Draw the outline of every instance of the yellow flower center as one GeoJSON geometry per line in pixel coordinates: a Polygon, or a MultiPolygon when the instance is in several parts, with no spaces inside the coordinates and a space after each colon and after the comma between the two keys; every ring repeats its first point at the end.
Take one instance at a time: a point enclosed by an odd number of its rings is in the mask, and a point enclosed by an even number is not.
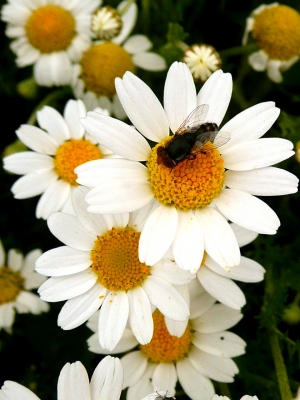
{"type": "Polygon", "coordinates": [[[163,314],[159,311],[155,310],[152,315],[153,316],[154,328],[153,336],[150,342],[145,345],[139,345],[141,351],[149,361],[157,363],[174,363],[183,359],[186,358],[192,345],[192,339],[193,331],[189,323],[183,335],[179,338],[170,334],[166,327],[163,314]]]}
{"type": "Polygon", "coordinates": [[[116,93],[114,81],[116,77],[122,77],[126,71],[130,71],[135,74],[135,67],[130,54],[120,46],[112,42],[106,42],[93,45],[84,53],[80,62],[82,67],[81,78],[85,84],[87,91],[93,92],[98,96],[104,95],[110,97],[111,97],[116,93]]]}
{"type": "Polygon", "coordinates": [[[32,46],[44,53],[48,53],[62,51],[68,48],[72,41],[76,33],[75,28],[75,21],[73,15],[67,10],[59,6],[52,4],[37,8],[28,19],[25,28],[28,39],[32,46]]]}
{"type": "Polygon", "coordinates": [[[99,282],[105,287],[111,291],[122,290],[127,291],[137,286],[140,286],[150,273],[150,268],[145,264],[139,262],[138,253],[138,248],[140,233],[128,227],[121,229],[113,228],[103,235],[97,238],[91,254],[92,266],[92,270],[97,273],[99,282]]]}
{"type": "Polygon", "coordinates": [[[2,304],[14,301],[18,295],[24,288],[24,280],[22,276],[18,273],[5,266],[0,268],[0,304],[2,304]]]}
{"type": "Polygon", "coordinates": [[[224,171],[223,160],[218,151],[210,141],[203,145],[201,152],[197,153],[182,160],[173,168],[169,168],[163,165],[157,163],[157,147],[162,146],[164,147],[171,138],[170,137],[165,139],[151,150],[151,154],[147,162],[147,166],[149,170],[149,179],[152,190],[157,201],[167,206],[172,205],[177,208],[184,211],[202,208],[210,204],[215,197],[220,193],[224,183],[224,171]]]}
{"type": "Polygon", "coordinates": [[[58,149],[54,158],[54,168],[59,177],[72,185],[77,186],[76,180],[77,178],[77,174],[75,174],[74,169],[80,165],[86,162],[102,158],[102,154],[99,148],[88,140],[80,139],[79,140],[71,139],[71,140],[64,142],[58,149]]]}
{"type": "Polygon", "coordinates": [[[279,6],[270,7],[263,10],[257,15],[255,16],[252,34],[253,38],[257,41],[259,47],[267,53],[271,59],[288,60],[300,54],[300,14],[294,9],[288,6],[282,5],[277,5],[279,6]]]}

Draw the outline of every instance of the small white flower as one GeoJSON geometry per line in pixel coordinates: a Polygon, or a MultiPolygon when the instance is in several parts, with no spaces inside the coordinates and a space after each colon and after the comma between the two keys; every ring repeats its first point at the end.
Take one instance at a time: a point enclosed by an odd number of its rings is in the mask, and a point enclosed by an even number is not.
{"type": "Polygon", "coordinates": [[[6,35],[13,40],[10,47],[17,55],[16,63],[20,67],[33,65],[34,78],[39,85],[46,86],[57,86],[70,84],[72,73],[72,62],[77,62],[82,53],[90,44],[92,33],[90,29],[91,17],[92,12],[101,4],[101,0],[86,0],[83,8],[81,0],[76,0],[69,2],[62,0],[25,0],[21,2],[17,0],[9,0],[9,4],[3,6],[1,14],[2,20],[7,23],[6,35]]]}
{"type": "Polygon", "coordinates": [[[263,4],[252,11],[251,15],[247,18],[245,30],[242,42],[244,45],[248,42],[249,33],[251,33],[251,39],[255,40],[259,46],[259,50],[253,53],[249,57],[249,62],[253,69],[257,71],[266,71],[269,79],[279,84],[283,79],[282,72],[287,70],[299,60],[300,46],[300,14],[294,9],[286,5],[282,5],[276,2],[269,4],[263,4]]]}
{"type": "Polygon", "coordinates": [[[91,27],[93,33],[100,39],[107,40],[111,39],[119,34],[121,30],[123,23],[119,12],[111,7],[110,6],[106,6],[100,8],[94,12],[92,16],[91,27]]]}
{"type": "Polygon", "coordinates": [[[216,262],[227,270],[240,264],[240,250],[235,236],[227,220],[247,229],[262,234],[275,234],[280,224],[277,214],[264,202],[254,196],[273,196],[297,192],[298,178],[289,172],[271,166],[294,155],[293,142],[280,138],[261,138],[277,119],[280,111],[272,101],[257,104],[240,113],[220,128],[217,138],[230,134],[230,141],[217,149],[209,140],[201,151],[186,157],[170,169],[158,161],[157,148],[164,148],[170,141],[170,129],[174,134],[186,118],[198,105],[203,105],[202,122],[212,122],[219,126],[226,112],[232,92],[232,76],[220,70],[214,72],[197,95],[192,75],[184,63],[174,62],[167,75],[164,92],[164,109],[150,88],[141,79],[127,71],[122,79],[116,78],[117,93],[128,116],[135,128],[113,118],[90,112],[81,121],[87,132],[120,157],[120,159],[92,161],[78,167],[75,171],[78,176],[77,182],[92,189],[86,197],[89,212],[106,213],[130,212],[138,209],[155,199],[157,206],[147,219],[142,231],[139,247],[139,259],[149,265],[156,263],[171,246],[176,262],[180,267],[193,273],[197,271],[202,262],[204,251],[216,262]],[[152,149],[145,138],[157,143],[152,149]]]}
{"type": "Polygon", "coordinates": [[[66,245],[47,251],[36,261],[36,269],[40,274],[52,276],[37,289],[42,299],[52,302],[67,300],[58,317],[58,325],[66,330],[72,329],[82,324],[100,308],[99,319],[99,340],[102,347],[108,350],[114,349],[121,337],[128,322],[138,342],[145,344],[151,340],[153,332],[152,307],[156,307],[165,315],[174,320],[186,321],[189,315],[189,309],[187,303],[173,285],[183,285],[191,281],[195,276],[177,267],[174,262],[167,256],[151,267],[138,261],[138,244],[140,233],[149,212],[152,207],[151,203],[137,212],[106,215],[89,214],[84,198],[87,192],[87,188],[79,187],[72,194],[75,215],[63,213],[52,213],[47,222],[50,230],[58,239],[66,245]]]}
{"type": "MultiPolygon", "coordinates": [[[[45,105],[37,114],[37,118],[40,128],[30,125],[22,125],[16,132],[19,139],[33,151],[20,152],[8,156],[3,159],[3,166],[7,171],[23,176],[14,183],[11,189],[15,198],[20,199],[41,195],[36,208],[36,218],[47,219],[52,212],[61,211],[72,212],[71,195],[73,189],[77,187],[75,169],[79,165],[93,159],[112,156],[110,151],[97,143],[91,136],[86,133],[79,120],[86,115],[86,109],[84,103],[80,100],[69,100],[66,104],[63,115],[53,108],[45,105]]],[[[97,109],[94,111],[108,114],[106,110],[97,109]]]]}
{"type": "MultiPolygon", "coordinates": [[[[122,365],[119,359],[111,356],[106,356],[98,365],[94,371],[90,381],[86,370],[80,361],[65,364],[60,373],[57,386],[57,399],[63,399],[105,400],[119,400],[121,395],[123,379],[123,370],[122,365]]],[[[40,400],[34,393],[25,387],[13,381],[5,381],[0,391],[0,398],[4,400],[40,400]]]]}
{"type": "Polygon", "coordinates": [[[205,82],[211,75],[215,71],[220,68],[221,63],[221,59],[219,54],[212,46],[205,44],[194,44],[185,50],[183,57],[183,61],[189,68],[192,74],[194,79],[197,81],[205,82]]]}
{"type": "Polygon", "coordinates": [[[39,274],[34,271],[35,262],[42,253],[41,249],[36,249],[31,251],[24,257],[21,252],[16,249],[10,249],[7,254],[7,259],[2,242],[0,240],[0,330],[4,329],[11,334],[15,317],[15,313],[27,313],[38,314],[49,311],[49,304],[41,300],[36,294],[30,291],[39,287],[47,278],[39,274]]]}

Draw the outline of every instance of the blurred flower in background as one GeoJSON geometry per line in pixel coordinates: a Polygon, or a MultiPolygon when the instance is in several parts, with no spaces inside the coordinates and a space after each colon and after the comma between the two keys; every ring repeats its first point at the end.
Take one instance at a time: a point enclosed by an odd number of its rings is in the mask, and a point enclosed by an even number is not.
{"type": "Polygon", "coordinates": [[[282,82],[282,72],[287,70],[299,60],[300,50],[300,15],[297,10],[285,5],[277,3],[263,4],[256,8],[247,19],[245,31],[242,41],[244,45],[247,43],[249,33],[251,33],[251,38],[258,44],[259,50],[249,56],[249,62],[253,69],[257,71],[266,71],[269,79],[277,83],[282,82]]]}
{"type": "Polygon", "coordinates": [[[35,262],[42,253],[41,249],[32,250],[25,257],[18,249],[10,249],[7,253],[7,257],[2,243],[0,240],[0,330],[4,329],[9,333],[13,332],[12,328],[14,323],[16,313],[27,313],[38,314],[49,311],[49,304],[41,300],[38,295],[31,291],[37,288],[47,279],[34,270],[35,262]]]}
{"type": "Polygon", "coordinates": [[[4,5],[1,12],[2,21],[7,22],[6,35],[13,40],[11,44],[11,49],[17,56],[16,62],[19,67],[33,65],[34,78],[39,85],[46,86],[69,85],[72,74],[72,62],[78,61],[82,53],[90,44],[92,33],[90,28],[92,12],[100,5],[101,0],[86,0],[83,8],[81,0],[70,1],[64,0],[46,0],[42,2],[38,0],[25,0],[21,2],[17,0],[9,0],[8,4],[4,5]]]}

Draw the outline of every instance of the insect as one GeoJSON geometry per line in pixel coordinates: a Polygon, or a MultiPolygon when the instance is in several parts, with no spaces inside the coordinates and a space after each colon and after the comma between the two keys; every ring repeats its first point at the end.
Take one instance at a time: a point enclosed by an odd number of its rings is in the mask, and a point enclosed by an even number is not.
{"type": "Polygon", "coordinates": [[[167,396],[168,392],[167,391],[165,395],[162,395],[157,392],[156,392],[158,396],[154,398],[156,399],[153,400],[176,400],[176,398],[172,396],[167,396]]]}
{"type": "Polygon", "coordinates": [[[218,148],[228,142],[230,138],[230,133],[223,132],[219,133],[219,126],[215,123],[209,122],[203,123],[207,115],[209,107],[207,104],[203,104],[196,107],[181,124],[171,139],[164,148],[162,145],[157,148],[157,163],[162,164],[169,168],[173,168],[181,161],[202,151],[203,145],[208,142],[213,143],[215,148],[218,148]]]}

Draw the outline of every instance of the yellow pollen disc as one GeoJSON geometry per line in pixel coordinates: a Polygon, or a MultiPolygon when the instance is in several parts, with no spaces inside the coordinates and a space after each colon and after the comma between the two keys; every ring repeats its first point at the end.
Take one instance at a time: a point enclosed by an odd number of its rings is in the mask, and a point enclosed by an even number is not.
{"type": "Polygon", "coordinates": [[[28,39],[32,46],[44,53],[48,53],[62,51],[68,48],[76,33],[75,28],[75,21],[73,15],[67,10],[57,5],[51,4],[39,8],[34,11],[28,19],[25,28],[28,39]]]}
{"type": "Polygon", "coordinates": [[[77,176],[74,171],[75,168],[84,163],[93,160],[100,159],[102,158],[102,154],[99,148],[88,140],[80,139],[79,140],[71,139],[71,140],[64,142],[58,149],[56,154],[54,158],[54,168],[59,177],[72,185],[77,186],[76,180],[77,176]]]}
{"type": "Polygon", "coordinates": [[[91,253],[92,266],[92,270],[97,273],[99,282],[105,287],[111,291],[115,291],[120,290],[127,291],[137,286],[141,285],[150,273],[150,268],[145,264],[139,262],[138,253],[138,248],[140,233],[128,227],[122,229],[113,228],[105,234],[101,236],[95,241],[95,245],[91,253]]]}
{"type": "Polygon", "coordinates": [[[276,6],[264,9],[259,14],[255,16],[252,33],[253,38],[256,40],[260,48],[266,52],[271,59],[288,60],[300,54],[300,14],[294,9],[288,6],[282,5],[276,6]]]}
{"type": "Polygon", "coordinates": [[[152,149],[151,154],[147,162],[147,166],[149,171],[150,185],[157,201],[167,206],[171,205],[183,211],[192,210],[204,207],[210,204],[215,197],[220,193],[224,183],[224,171],[223,160],[218,151],[210,141],[205,144],[200,152],[188,157],[180,162],[172,169],[166,167],[162,164],[157,164],[157,147],[162,146],[164,147],[171,138],[165,139],[152,149]]]}
{"type": "Polygon", "coordinates": [[[192,338],[193,332],[189,323],[183,335],[179,338],[170,334],[166,327],[163,314],[160,311],[156,310],[152,313],[154,324],[154,330],[152,339],[147,345],[139,345],[141,351],[149,361],[157,363],[174,363],[183,359],[186,358],[192,345],[192,338]]]}
{"type": "Polygon", "coordinates": [[[93,92],[98,96],[102,95],[111,97],[116,93],[114,81],[116,77],[122,77],[127,70],[135,74],[135,67],[130,54],[120,46],[112,42],[106,42],[92,45],[83,55],[80,63],[82,68],[81,77],[85,84],[87,91],[93,92]]]}
{"type": "Polygon", "coordinates": [[[24,288],[24,280],[22,276],[18,273],[5,266],[0,268],[0,304],[2,304],[14,301],[18,295],[24,288]]]}

